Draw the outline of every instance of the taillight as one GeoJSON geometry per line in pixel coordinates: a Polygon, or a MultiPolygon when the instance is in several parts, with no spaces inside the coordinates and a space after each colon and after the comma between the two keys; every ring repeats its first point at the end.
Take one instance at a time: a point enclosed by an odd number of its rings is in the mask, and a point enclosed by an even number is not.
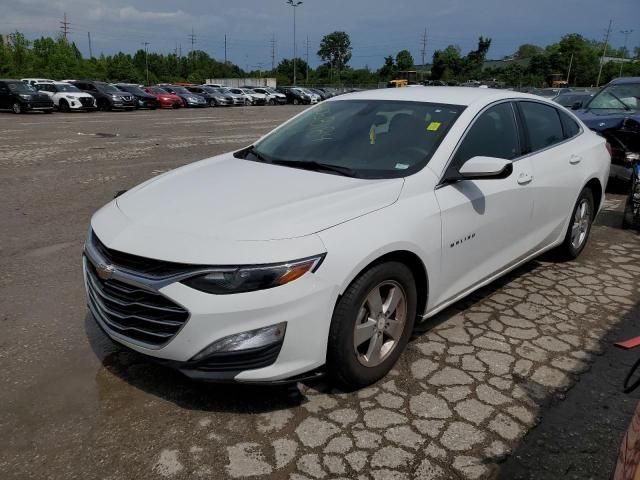
{"type": "Polygon", "coordinates": [[[611,158],[613,154],[611,144],[608,142],[606,142],[606,148],[610,156],[611,158]]]}

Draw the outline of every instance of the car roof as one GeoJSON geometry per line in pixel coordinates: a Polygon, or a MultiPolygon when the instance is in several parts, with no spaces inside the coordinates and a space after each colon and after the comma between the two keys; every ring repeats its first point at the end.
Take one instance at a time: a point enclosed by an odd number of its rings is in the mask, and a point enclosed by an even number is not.
{"type": "Polygon", "coordinates": [[[541,97],[534,95],[508,90],[485,88],[457,87],[425,86],[420,88],[389,88],[373,90],[368,90],[350,93],[329,99],[329,101],[340,101],[350,99],[415,101],[468,106],[477,102],[482,103],[489,103],[497,100],[518,98],[536,100],[540,101],[541,97]]]}
{"type": "Polygon", "coordinates": [[[640,83],[640,77],[620,77],[622,78],[617,78],[610,81],[609,84],[623,84],[640,83]]]}

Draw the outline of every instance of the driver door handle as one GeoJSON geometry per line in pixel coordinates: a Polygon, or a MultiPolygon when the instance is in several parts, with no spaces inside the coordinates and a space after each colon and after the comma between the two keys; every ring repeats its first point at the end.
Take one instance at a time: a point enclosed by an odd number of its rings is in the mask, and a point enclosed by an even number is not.
{"type": "Polygon", "coordinates": [[[572,154],[569,160],[570,164],[577,164],[581,162],[582,158],[581,156],[576,154],[572,154]]]}
{"type": "Polygon", "coordinates": [[[532,175],[526,172],[521,172],[518,176],[517,180],[518,184],[523,185],[530,183],[533,179],[532,175]]]}

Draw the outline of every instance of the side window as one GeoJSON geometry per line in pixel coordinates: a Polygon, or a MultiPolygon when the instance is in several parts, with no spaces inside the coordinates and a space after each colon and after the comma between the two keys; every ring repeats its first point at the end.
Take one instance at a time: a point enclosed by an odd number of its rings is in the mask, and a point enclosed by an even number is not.
{"type": "Polygon", "coordinates": [[[466,161],[475,156],[484,156],[500,158],[511,160],[519,155],[519,144],[517,127],[515,122],[513,109],[510,103],[505,102],[490,108],[481,114],[476,120],[466,134],[455,155],[450,167],[457,171],[466,161]]]}
{"type": "Polygon", "coordinates": [[[525,122],[525,127],[528,133],[531,149],[534,152],[558,143],[564,139],[564,135],[560,119],[558,110],[554,107],[534,102],[528,102],[524,101],[519,103],[525,122]]]}
{"type": "Polygon", "coordinates": [[[576,121],[570,117],[570,116],[563,112],[559,111],[564,133],[564,138],[567,139],[571,138],[575,136],[580,132],[580,128],[576,121]]]}

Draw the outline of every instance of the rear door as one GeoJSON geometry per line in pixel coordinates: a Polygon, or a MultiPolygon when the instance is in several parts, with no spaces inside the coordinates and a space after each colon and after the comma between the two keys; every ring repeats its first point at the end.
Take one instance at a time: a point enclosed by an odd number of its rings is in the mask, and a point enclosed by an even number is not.
{"type": "Polygon", "coordinates": [[[11,97],[10,92],[5,82],[0,82],[0,108],[7,109],[7,108],[11,108],[11,100],[10,102],[11,97]]]}
{"type": "Polygon", "coordinates": [[[581,165],[582,159],[578,138],[581,130],[577,123],[567,114],[548,104],[534,101],[519,101],[517,105],[523,122],[527,145],[526,150],[529,154],[534,178],[531,184],[534,197],[534,212],[532,230],[536,246],[542,248],[557,239],[563,232],[565,222],[571,213],[582,185],[581,165]]]}
{"type": "Polygon", "coordinates": [[[464,180],[449,184],[443,183],[434,191],[441,210],[442,234],[442,251],[441,278],[445,286],[435,304],[443,303],[527,255],[531,248],[529,237],[533,210],[531,163],[527,157],[521,158],[521,137],[517,125],[514,105],[507,101],[490,106],[478,115],[457,147],[444,178],[457,172],[466,161],[476,156],[486,156],[513,160],[513,173],[506,178],[498,179],[464,180]]]}

